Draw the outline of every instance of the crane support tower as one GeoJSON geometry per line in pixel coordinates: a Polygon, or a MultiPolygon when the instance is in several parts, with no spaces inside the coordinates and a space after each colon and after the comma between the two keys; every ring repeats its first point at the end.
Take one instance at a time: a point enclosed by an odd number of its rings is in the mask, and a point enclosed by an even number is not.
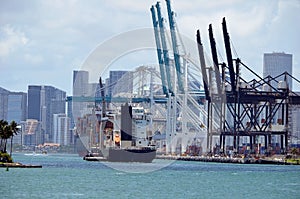
{"type": "MultiPolygon", "coordinates": [[[[230,154],[233,152],[241,154],[258,154],[271,155],[275,153],[286,153],[288,149],[291,135],[290,122],[292,106],[300,106],[300,94],[290,90],[287,79],[292,78],[295,82],[300,83],[300,81],[295,78],[286,72],[274,77],[269,76],[265,78],[261,77],[239,59],[240,58],[233,59],[231,51],[230,41],[225,18],[223,18],[222,25],[225,48],[227,60],[227,64],[218,62],[217,53],[211,25],[209,25],[209,34],[211,50],[215,73],[207,73],[203,53],[203,47],[200,37],[200,32],[198,29],[196,38],[198,45],[199,56],[203,75],[203,83],[207,82],[211,85],[215,81],[220,81],[220,84],[216,82],[218,86],[217,99],[211,90],[206,91],[206,98],[209,104],[214,104],[214,100],[220,100],[220,106],[209,106],[209,112],[216,112],[221,122],[221,125],[218,133],[208,132],[209,148],[212,152],[219,153],[230,154]],[[241,76],[240,71],[242,68],[247,70],[256,78],[248,82],[241,76]],[[210,78],[212,74],[218,78],[210,78]],[[221,66],[221,74],[219,71],[219,66],[221,66]],[[230,77],[225,77],[227,73],[230,77]],[[274,88],[275,83],[278,86],[274,88]],[[214,136],[218,134],[219,138],[214,136]],[[213,144],[214,139],[215,145],[213,144]]],[[[209,114],[208,127],[211,123],[209,122],[214,119],[212,114],[209,114]]],[[[211,132],[211,127],[206,129],[211,132]]]]}

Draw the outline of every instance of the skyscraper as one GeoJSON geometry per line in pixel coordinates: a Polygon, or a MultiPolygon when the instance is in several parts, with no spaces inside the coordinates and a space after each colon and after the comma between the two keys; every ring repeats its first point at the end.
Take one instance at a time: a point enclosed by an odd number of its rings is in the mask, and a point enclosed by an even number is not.
{"type": "MultiPolygon", "coordinates": [[[[90,95],[89,90],[90,92],[89,85],[89,72],[87,71],[73,71],[73,97],[85,97],[90,95]]],[[[73,100],[72,103],[72,113],[69,112],[71,111],[68,111],[68,115],[71,119],[72,126],[74,127],[74,122],[76,122],[77,118],[81,117],[84,113],[87,103],[83,102],[77,102],[73,100]],[[71,114],[73,115],[71,117],[70,113],[71,114]]]]}
{"type": "Polygon", "coordinates": [[[51,86],[46,86],[28,85],[28,119],[35,119],[41,122],[42,135],[45,142],[53,142],[53,114],[61,113],[65,113],[65,104],[66,92],[51,86]]]}
{"type": "MultiPolygon", "coordinates": [[[[7,120],[10,124],[11,121],[15,121],[19,125],[27,119],[27,93],[19,92],[10,92],[8,96],[7,116],[7,120]]],[[[17,135],[14,136],[13,141],[14,144],[22,144],[22,138],[23,136],[21,131],[19,131],[17,135]]]]}
{"type": "Polygon", "coordinates": [[[12,92],[0,87],[0,119],[9,121],[10,122],[14,120],[15,122],[20,123],[21,121],[25,121],[27,116],[27,94],[22,92],[12,92]]]}
{"type": "Polygon", "coordinates": [[[107,84],[106,84],[108,92],[108,96],[113,96],[119,94],[117,93],[127,92],[132,93],[133,86],[132,77],[132,72],[128,71],[110,71],[109,74],[109,79],[107,84]]]}
{"type": "Polygon", "coordinates": [[[9,91],[5,89],[0,87],[0,120],[7,120],[8,102],[8,99],[9,91]]]}
{"type": "Polygon", "coordinates": [[[9,122],[13,121],[13,120],[19,124],[21,121],[25,121],[27,117],[27,93],[21,92],[10,92],[8,96],[8,104],[7,121],[9,122]]]}
{"type": "Polygon", "coordinates": [[[86,96],[88,95],[89,87],[89,72],[87,71],[73,71],[73,96],[86,96]]]}
{"type": "MultiPolygon", "coordinates": [[[[269,75],[274,78],[275,77],[283,73],[284,72],[288,72],[291,76],[293,71],[292,69],[293,67],[292,60],[292,54],[287,54],[283,52],[281,53],[277,53],[273,52],[275,53],[265,53],[264,55],[263,76],[264,78],[268,76],[269,75]]],[[[297,106],[295,107],[290,107],[289,114],[290,114],[289,118],[289,128],[291,133],[290,137],[291,141],[291,143],[296,143],[299,139],[299,135],[300,123],[298,122],[299,118],[299,107],[297,106]]],[[[278,110],[278,114],[274,116],[274,120],[273,123],[276,123],[277,119],[281,119],[282,110],[278,110]]],[[[292,78],[288,77],[287,80],[288,86],[291,91],[293,87],[292,82],[292,78]]],[[[276,85],[274,81],[273,82],[272,86],[276,89],[278,85],[276,85]]],[[[284,76],[281,77],[283,78],[277,80],[282,81],[284,80],[284,76]]]]}
{"type": "MultiPolygon", "coordinates": [[[[1,120],[5,120],[9,123],[14,120],[17,124],[21,124],[21,122],[26,120],[27,114],[27,94],[22,92],[12,92],[0,87],[0,118],[1,120]]],[[[20,132],[15,136],[14,137],[13,142],[19,144],[23,143],[22,142],[22,133],[20,132]]]]}
{"type": "Polygon", "coordinates": [[[71,145],[72,141],[71,132],[69,129],[69,124],[70,118],[67,117],[66,114],[53,114],[53,138],[54,143],[59,143],[57,144],[68,146],[66,145],[71,145]]]}
{"type": "MultiPolygon", "coordinates": [[[[263,65],[263,78],[267,77],[269,75],[274,78],[275,77],[285,72],[288,72],[291,76],[292,74],[292,54],[287,54],[283,52],[282,53],[274,52],[272,53],[266,53],[264,54],[263,65]]],[[[290,78],[288,78],[288,85],[290,90],[292,90],[292,79],[290,78]]],[[[275,88],[279,87],[275,83],[271,85],[275,88]]],[[[284,81],[284,77],[278,80],[284,81]]]]}

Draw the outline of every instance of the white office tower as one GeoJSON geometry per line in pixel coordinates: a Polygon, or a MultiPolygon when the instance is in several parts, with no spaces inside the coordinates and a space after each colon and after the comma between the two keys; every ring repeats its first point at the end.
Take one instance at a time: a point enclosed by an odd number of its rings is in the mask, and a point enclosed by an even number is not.
{"type": "MultiPolygon", "coordinates": [[[[278,52],[274,52],[272,53],[266,53],[264,54],[263,71],[263,76],[264,78],[268,76],[269,75],[273,78],[274,78],[280,75],[285,72],[290,73],[288,74],[293,75],[293,71],[292,54],[287,54],[283,52],[279,53],[278,52]]],[[[290,112],[289,117],[290,144],[298,141],[298,130],[300,126],[300,124],[297,120],[298,110],[299,112],[298,107],[290,107],[289,112],[290,112]]],[[[279,109],[277,114],[274,118],[273,124],[276,125],[281,118],[282,113],[279,109]]],[[[292,79],[291,77],[287,77],[287,83],[289,90],[293,90],[292,79]]],[[[280,87],[280,83],[281,82],[277,83],[273,80],[271,85],[275,88],[279,88],[280,87]]],[[[284,75],[279,78],[275,79],[279,81],[284,81],[284,75]]],[[[275,142],[279,142],[278,137],[279,136],[275,136],[275,142]]],[[[270,90],[274,90],[269,88],[270,90]]]]}
{"type": "Polygon", "coordinates": [[[71,144],[71,135],[69,129],[69,125],[70,119],[65,115],[67,114],[53,114],[53,134],[54,134],[53,138],[53,142],[61,145],[65,145],[66,146],[71,144]]]}
{"type": "MultiPolygon", "coordinates": [[[[269,75],[274,78],[281,74],[285,72],[288,72],[291,76],[292,74],[292,54],[287,54],[283,52],[282,53],[274,52],[272,53],[266,53],[264,54],[263,65],[263,78],[267,77],[269,75]]],[[[292,90],[292,79],[290,78],[288,78],[288,85],[290,90],[292,90]]],[[[272,83],[272,86],[277,89],[278,85],[278,84],[272,83]]],[[[283,76],[278,80],[282,81],[284,80],[284,76],[283,76]]]]}

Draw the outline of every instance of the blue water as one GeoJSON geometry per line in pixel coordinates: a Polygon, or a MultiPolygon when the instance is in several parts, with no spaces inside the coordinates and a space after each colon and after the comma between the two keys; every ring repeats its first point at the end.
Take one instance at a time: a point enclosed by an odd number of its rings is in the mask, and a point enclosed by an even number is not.
{"type": "Polygon", "coordinates": [[[280,165],[249,165],[229,164],[179,161],[173,162],[169,162],[165,160],[155,160],[152,164],[132,163],[114,163],[86,162],[76,155],[67,155],[51,154],[44,156],[36,156],[21,154],[13,154],[14,161],[26,164],[41,164],[43,168],[32,169],[18,168],[10,168],[8,172],[5,168],[0,168],[0,198],[187,198],[280,198],[300,198],[300,166],[280,165]]]}

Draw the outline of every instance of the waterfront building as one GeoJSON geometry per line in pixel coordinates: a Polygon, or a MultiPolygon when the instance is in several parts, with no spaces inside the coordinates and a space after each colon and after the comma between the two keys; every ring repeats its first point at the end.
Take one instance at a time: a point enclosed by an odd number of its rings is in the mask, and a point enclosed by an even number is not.
{"type": "Polygon", "coordinates": [[[72,137],[71,132],[69,128],[70,118],[67,117],[66,114],[53,114],[53,138],[53,142],[61,145],[68,146],[72,144],[72,137]]]}
{"type": "Polygon", "coordinates": [[[65,104],[66,92],[59,89],[51,86],[35,85],[28,85],[28,119],[34,119],[41,122],[42,139],[42,143],[47,142],[53,142],[53,114],[61,113],[65,113],[65,104]]]}
{"type": "Polygon", "coordinates": [[[22,124],[23,128],[22,129],[22,137],[23,141],[22,142],[24,146],[31,147],[28,149],[32,149],[36,146],[40,144],[43,144],[43,137],[41,129],[41,122],[35,119],[27,119],[25,123],[22,124]]]}

